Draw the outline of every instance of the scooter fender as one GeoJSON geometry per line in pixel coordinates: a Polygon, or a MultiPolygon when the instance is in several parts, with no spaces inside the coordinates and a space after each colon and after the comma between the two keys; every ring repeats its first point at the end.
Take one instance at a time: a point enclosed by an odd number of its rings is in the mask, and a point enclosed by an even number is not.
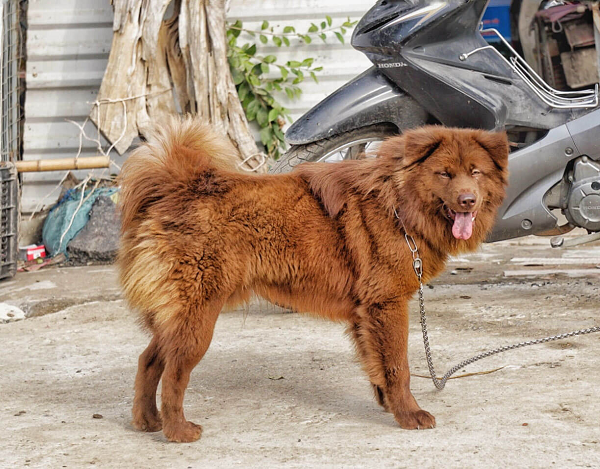
{"type": "Polygon", "coordinates": [[[295,122],[286,132],[286,140],[289,144],[296,145],[306,144],[359,128],[382,123],[392,123],[400,130],[416,127],[427,122],[428,112],[410,96],[399,88],[387,78],[375,67],[371,67],[320,102],[295,122]]]}

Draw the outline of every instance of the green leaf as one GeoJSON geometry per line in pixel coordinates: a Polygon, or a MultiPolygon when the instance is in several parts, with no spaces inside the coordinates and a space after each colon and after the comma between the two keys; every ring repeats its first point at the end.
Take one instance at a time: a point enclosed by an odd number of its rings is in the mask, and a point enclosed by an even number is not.
{"type": "Polygon", "coordinates": [[[273,42],[275,43],[277,47],[281,47],[282,43],[282,39],[281,38],[277,36],[273,36],[273,42]]]}
{"type": "Polygon", "coordinates": [[[273,55],[269,55],[265,57],[264,57],[263,61],[267,63],[272,63],[276,61],[277,59],[277,57],[273,55]]]}
{"type": "Polygon", "coordinates": [[[255,33],[251,31],[246,31],[251,37],[255,37],[255,33]]]}
{"type": "Polygon", "coordinates": [[[237,56],[232,56],[234,57],[229,57],[228,60],[230,67],[236,68],[240,68],[241,62],[240,58],[237,56]]]}
{"type": "Polygon", "coordinates": [[[259,38],[262,43],[265,44],[268,42],[268,38],[264,35],[261,34],[259,38]]]}
{"type": "Polygon", "coordinates": [[[289,73],[286,67],[280,66],[279,67],[280,71],[283,79],[286,80],[288,76],[288,72],[289,73]]]}
{"type": "Polygon", "coordinates": [[[287,87],[286,86],[285,91],[289,99],[293,99],[294,97],[294,92],[291,88],[287,87]]]}
{"type": "Polygon", "coordinates": [[[261,65],[263,64],[258,63],[253,66],[251,73],[258,77],[263,73],[262,67],[261,65]]]}
{"type": "Polygon", "coordinates": [[[314,68],[313,71],[319,72],[323,70],[323,67],[321,66],[314,68]]]}
{"type": "Polygon", "coordinates": [[[345,43],[344,38],[340,33],[336,31],[337,32],[334,32],[339,41],[343,44],[345,43]]]}
{"type": "Polygon", "coordinates": [[[307,35],[299,35],[306,44],[310,44],[312,41],[311,37],[307,35]]]}
{"type": "Polygon", "coordinates": [[[265,20],[265,22],[264,20],[261,26],[261,30],[266,30],[269,26],[269,22],[265,20]]]}
{"type": "Polygon", "coordinates": [[[356,22],[353,22],[348,21],[344,22],[342,26],[348,28],[349,28],[353,27],[356,22]]]}
{"type": "Polygon", "coordinates": [[[258,107],[260,106],[259,102],[255,99],[248,104],[246,112],[246,116],[249,122],[255,120],[257,111],[258,111],[258,107]]]}
{"type": "Polygon", "coordinates": [[[273,82],[273,87],[278,91],[282,91],[282,89],[280,85],[276,82],[273,82]]]}
{"type": "Polygon", "coordinates": [[[255,96],[251,91],[246,97],[243,102],[242,104],[245,111],[247,112],[248,110],[248,106],[255,98],[255,96]]]}
{"type": "Polygon", "coordinates": [[[282,39],[285,44],[285,45],[289,47],[290,46],[290,42],[288,38],[285,36],[283,36],[282,39]]]}
{"type": "Polygon", "coordinates": [[[253,44],[252,46],[248,48],[245,52],[250,56],[254,56],[255,52],[256,54],[257,47],[256,49],[256,44],[253,44]]]}
{"type": "Polygon", "coordinates": [[[269,73],[269,71],[270,69],[268,64],[262,63],[261,64],[261,69],[263,74],[269,73]]]}
{"type": "Polygon", "coordinates": [[[268,115],[267,111],[265,107],[261,106],[258,111],[256,117],[258,124],[262,127],[263,127],[268,124],[268,115]]]}
{"type": "Polygon", "coordinates": [[[310,74],[315,83],[319,83],[319,81],[318,81],[317,77],[313,71],[310,71],[310,74]]]}
{"type": "Polygon", "coordinates": [[[326,37],[327,37],[325,33],[322,33],[318,36],[323,40],[321,41],[326,42],[326,37]]]}
{"type": "Polygon", "coordinates": [[[272,141],[273,136],[271,128],[267,126],[268,127],[264,127],[260,132],[260,135],[261,141],[264,145],[268,145],[268,143],[272,141]]]}
{"type": "Polygon", "coordinates": [[[313,33],[318,31],[319,30],[318,26],[313,23],[311,23],[311,25],[309,29],[308,30],[309,33],[313,33]]]}
{"type": "Polygon", "coordinates": [[[285,138],[284,134],[281,130],[278,125],[275,125],[273,128],[274,133],[277,138],[282,142],[286,141],[285,140],[285,138]]]}
{"type": "Polygon", "coordinates": [[[322,22],[321,23],[321,29],[325,29],[327,27],[327,23],[324,21],[322,22]]]}
{"type": "Polygon", "coordinates": [[[239,85],[243,82],[245,78],[244,74],[237,69],[232,67],[231,71],[233,80],[235,85],[239,85]]]}
{"type": "Polygon", "coordinates": [[[310,68],[312,65],[314,61],[314,58],[308,58],[303,60],[302,65],[303,67],[307,67],[310,68]]]}
{"type": "Polygon", "coordinates": [[[238,93],[239,99],[243,102],[248,95],[248,94],[250,90],[249,86],[247,82],[243,82],[239,87],[238,89],[238,93]]]}
{"type": "Polygon", "coordinates": [[[332,24],[332,18],[328,15],[327,14],[326,18],[328,25],[331,26],[332,24]]]}
{"type": "Polygon", "coordinates": [[[230,29],[232,35],[236,38],[241,34],[241,29],[243,26],[241,21],[239,20],[238,20],[232,25],[230,25],[236,29],[230,29]]]}
{"type": "Polygon", "coordinates": [[[344,27],[340,27],[340,29],[342,33],[342,34],[346,34],[347,31],[344,27]]]}
{"type": "Polygon", "coordinates": [[[295,61],[288,61],[286,65],[291,68],[297,68],[301,66],[302,66],[301,62],[295,61]]]}
{"type": "Polygon", "coordinates": [[[268,121],[270,122],[274,121],[278,118],[279,114],[279,111],[276,109],[271,109],[268,114],[268,121]]]}
{"type": "Polygon", "coordinates": [[[293,82],[293,84],[297,84],[302,82],[304,80],[304,76],[302,72],[299,70],[292,70],[292,71],[296,76],[296,77],[293,82]]]}
{"type": "Polygon", "coordinates": [[[261,84],[260,79],[255,75],[251,74],[248,76],[248,80],[250,84],[256,87],[260,86],[261,84]]]}
{"type": "Polygon", "coordinates": [[[285,26],[283,32],[286,34],[291,33],[295,33],[295,28],[292,26],[285,26]]]}

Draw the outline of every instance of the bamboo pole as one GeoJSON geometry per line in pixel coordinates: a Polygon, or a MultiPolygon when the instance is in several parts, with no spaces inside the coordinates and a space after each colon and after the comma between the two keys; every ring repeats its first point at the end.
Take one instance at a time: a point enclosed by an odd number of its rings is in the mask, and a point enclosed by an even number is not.
{"type": "Polygon", "coordinates": [[[92,157],[68,158],[56,159],[21,161],[17,161],[15,164],[18,172],[37,172],[48,171],[71,170],[87,169],[104,168],[108,168],[110,164],[110,158],[107,156],[96,156],[92,157]]]}

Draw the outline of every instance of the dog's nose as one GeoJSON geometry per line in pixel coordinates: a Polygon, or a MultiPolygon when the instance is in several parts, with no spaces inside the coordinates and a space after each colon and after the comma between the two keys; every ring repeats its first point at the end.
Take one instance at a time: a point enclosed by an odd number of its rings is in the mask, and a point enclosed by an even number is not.
{"type": "Polygon", "coordinates": [[[472,193],[462,193],[464,194],[460,194],[458,198],[458,202],[463,208],[468,209],[472,208],[475,205],[476,201],[476,196],[472,193]]]}

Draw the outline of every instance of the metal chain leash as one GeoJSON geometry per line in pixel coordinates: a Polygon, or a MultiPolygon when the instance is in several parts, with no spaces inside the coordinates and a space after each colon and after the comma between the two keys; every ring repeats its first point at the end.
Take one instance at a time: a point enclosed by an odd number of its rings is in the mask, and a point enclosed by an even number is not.
{"type": "MultiPolygon", "coordinates": [[[[419,294],[420,320],[428,369],[435,387],[439,390],[444,389],[447,381],[452,375],[462,368],[477,361],[499,353],[527,346],[534,345],[581,335],[600,332],[600,326],[597,326],[557,335],[500,347],[484,352],[478,354],[453,366],[449,371],[445,373],[441,379],[438,379],[435,372],[428,338],[424,300],[422,277],[423,273],[423,264],[418,251],[416,243],[413,237],[407,233],[405,228],[405,239],[412,254],[413,258],[413,268],[419,281],[419,294]]],[[[401,222],[404,228],[404,223],[395,210],[394,211],[396,216],[401,222]]]]}

